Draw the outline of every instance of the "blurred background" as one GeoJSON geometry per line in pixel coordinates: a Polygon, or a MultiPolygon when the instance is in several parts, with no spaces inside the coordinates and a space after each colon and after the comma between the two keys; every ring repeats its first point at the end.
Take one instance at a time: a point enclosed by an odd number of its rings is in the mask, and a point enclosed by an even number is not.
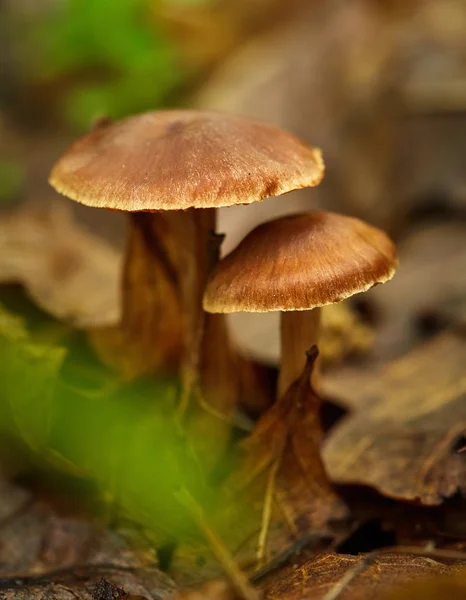
{"type": "MultiPolygon", "coordinates": [[[[227,233],[224,251],[229,251],[255,224],[283,213],[319,207],[358,216],[387,230],[399,244],[402,265],[395,281],[355,300],[356,317],[336,318],[332,327],[355,329],[355,323],[379,324],[370,349],[385,360],[406,351],[418,339],[466,315],[466,253],[464,216],[466,204],[466,0],[161,0],[0,0],[0,283],[22,283],[41,308],[65,319],[76,296],[98,295],[88,311],[96,311],[96,325],[111,324],[119,319],[118,280],[127,225],[122,215],[78,206],[55,194],[46,182],[51,166],[73,139],[102,117],[118,118],[141,111],[177,106],[219,109],[264,119],[288,129],[324,151],[326,178],[318,188],[297,192],[253,206],[223,209],[218,228],[227,233]],[[85,263],[69,293],[74,299],[57,297],[66,270],[78,254],[85,263]]],[[[272,363],[278,355],[278,315],[234,315],[234,331],[240,345],[253,356],[272,363]]],[[[90,326],[88,314],[78,325],[90,326]]]]}

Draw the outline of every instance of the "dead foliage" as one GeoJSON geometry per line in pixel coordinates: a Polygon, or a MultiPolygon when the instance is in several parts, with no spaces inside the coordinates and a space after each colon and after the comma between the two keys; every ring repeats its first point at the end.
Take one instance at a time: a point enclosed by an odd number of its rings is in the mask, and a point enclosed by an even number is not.
{"type": "Polygon", "coordinates": [[[286,394],[267,410],[255,426],[252,432],[242,443],[243,457],[227,484],[233,495],[231,501],[233,505],[250,506],[255,516],[253,529],[258,567],[262,565],[286,545],[326,526],[332,520],[342,519],[347,514],[343,503],[333,491],[321,460],[319,449],[322,435],[319,420],[320,400],[312,388],[310,380],[318,349],[314,347],[309,351],[306,365],[301,376],[290,387],[286,394]]]}
{"type": "Polygon", "coordinates": [[[335,427],[325,444],[324,459],[332,480],[339,483],[371,486],[383,494],[392,498],[417,502],[427,505],[436,505],[459,491],[465,492],[466,456],[457,452],[457,444],[466,431],[466,380],[464,372],[466,361],[466,341],[463,333],[447,332],[376,372],[357,374],[353,380],[343,377],[336,386],[332,385],[333,395],[347,400],[355,411],[335,427]]]}
{"type": "Polygon", "coordinates": [[[354,556],[323,553],[302,565],[282,580],[267,584],[265,588],[265,598],[272,600],[378,600],[383,592],[411,581],[437,575],[446,575],[450,577],[461,572],[464,568],[464,559],[453,561],[414,554],[388,551],[376,552],[366,555],[354,556]]]}
{"type": "Polygon", "coordinates": [[[0,222],[0,283],[21,283],[33,301],[46,312],[58,319],[78,328],[90,328],[117,324],[121,315],[119,284],[122,263],[120,253],[101,238],[92,234],[74,220],[72,211],[67,204],[57,202],[47,206],[26,206],[18,211],[2,215],[0,222]]]}
{"type": "Polygon", "coordinates": [[[431,577],[402,586],[394,591],[384,596],[384,600],[436,600],[443,598],[450,600],[461,600],[466,597],[466,570],[463,566],[460,570],[437,577],[431,577]]]}
{"type": "Polygon", "coordinates": [[[400,266],[393,281],[383,289],[379,287],[369,291],[365,299],[379,318],[374,347],[374,357],[385,360],[397,356],[409,350],[434,330],[457,323],[466,323],[466,278],[460,274],[466,273],[466,224],[460,220],[438,220],[434,222],[422,222],[406,234],[398,245],[400,256],[400,266]]]}
{"type": "Polygon", "coordinates": [[[2,481],[0,485],[0,498],[2,509],[0,528],[2,543],[0,547],[0,599],[5,600],[15,599],[26,600],[71,600],[75,599],[92,600],[114,598],[157,600],[173,597],[175,589],[174,584],[157,569],[155,560],[150,554],[131,550],[119,536],[96,523],[79,517],[60,516],[47,502],[34,498],[31,494],[2,481]]]}

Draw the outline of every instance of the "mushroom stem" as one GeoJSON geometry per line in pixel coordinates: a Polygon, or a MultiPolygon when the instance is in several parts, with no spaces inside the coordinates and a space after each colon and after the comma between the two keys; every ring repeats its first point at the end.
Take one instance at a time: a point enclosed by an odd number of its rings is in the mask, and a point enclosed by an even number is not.
{"type": "Polygon", "coordinates": [[[182,306],[178,285],[178,273],[175,248],[165,220],[160,214],[147,212],[131,214],[128,243],[123,272],[122,293],[122,331],[124,342],[124,371],[126,376],[131,378],[156,372],[167,372],[176,373],[183,347],[182,306]]]}
{"type": "MultiPolygon", "coordinates": [[[[228,442],[230,435],[234,414],[239,398],[239,359],[235,350],[231,343],[225,315],[205,313],[202,308],[198,325],[197,345],[193,347],[193,361],[187,365],[190,370],[186,372],[187,379],[184,381],[182,372],[182,395],[177,416],[182,416],[189,404],[190,399],[196,390],[197,406],[192,407],[188,428],[191,440],[204,467],[207,471],[215,466],[228,442]]],[[[218,261],[221,243],[225,236],[209,234],[207,248],[207,274],[218,261]]]]}
{"type": "MultiPolygon", "coordinates": [[[[212,238],[215,227],[215,209],[190,209],[185,211],[145,212],[132,214],[130,233],[123,280],[123,331],[128,358],[125,362],[126,375],[132,377],[159,372],[170,372],[179,376],[181,384],[181,395],[177,416],[182,417],[188,407],[196,387],[200,387],[204,404],[227,420],[232,416],[237,402],[237,357],[231,346],[224,315],[206,315],[202,308],[202,298],[208,274],[217,261],[221,238],[212,238]]],[[[223,428],[216,418],[214,430],[223,428]]]]}
{"type": "MultiPolygon", "coordinates": [[[[280,371],[278,381],[277,397],[280,398],[285,394],[289,387],[302,373],[306,362],[306,352],[312,346],[318,342],[318,338],[320,326],[320,320],[321,312],[319,307],[314,309],[305,311],[285,311],[281,313],[281,356],[280,371]]],[[[319,369],[317,361],[312,374],[312,382],[315,387],[317,381],[319,369]]]]}
{"type": "Polygon", "coordinates": [[[132,214],[128,247],[123,276],[123,312],[122,327],[129,354],[131,358],[130,375],[150,374],[158,371],[179,373],[185,386],[194,378],[193,373],[198,367],[202,325],[202,298],[208,271],[207,247],[209,232],[215,229],[215,209],[197,210],[191,209],[186,211],[144,212],[132,214]]]}
{"type": "Polygon", "coordinates": [[[205,316],[202,306],[202,298],[212,262],[211,253],[211,235],[215,232],[216,222],[216,209],[192,209],[182,212],[177,210],[172,228],[180,247],[179,286],[182,298],[184,322],[184,353],[180,366],[181,394],[178,413],[181,417],[188,407],[195,385],[200,383],[201,355],[204,342],[205,316]]]}

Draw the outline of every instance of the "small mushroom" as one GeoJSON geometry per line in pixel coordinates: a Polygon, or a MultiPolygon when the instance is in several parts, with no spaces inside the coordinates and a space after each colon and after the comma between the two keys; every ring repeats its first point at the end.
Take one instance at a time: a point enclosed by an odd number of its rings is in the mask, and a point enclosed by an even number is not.
{"type": "Polygon", "coordinates": [[[216,313],[281,311],[281,363],[277,395],[282,396],[303,370],[307,349],[318,342],[320,307],[339,302],[353,295],[367,290],[378,283],[384,283],[392,278],[397,266],[396,250],[394,244],[384,232],[358,219],[327,212],[316,211],[311,213],[288,216],[262,224],[249,233],[232,252],[216,265],[207,284],[203,305],[206,311],[216,313]]]}
{"type": "Polygon", "coordinates": [[[209,232],[215,229],[215,209],[219,207],[252,203],[302,187],[317,185],[323,176],[323,164],[320,151],[308,146],[292,135],[270,125],[223,113],[189,110],[147,112],[115,123],[102,122],[75,143],[55,165],[50,176],[50,182],[57,191],[85,205],[131,212],[129,244],[123,278],[123,327],[126,351],[133,354],[133,366],[137,373],[149,373],[159,370],[177,370],[181,361],[189,372],[199,362],[202,319],[202,298],[208,271],[207,243],[209,232]]]}

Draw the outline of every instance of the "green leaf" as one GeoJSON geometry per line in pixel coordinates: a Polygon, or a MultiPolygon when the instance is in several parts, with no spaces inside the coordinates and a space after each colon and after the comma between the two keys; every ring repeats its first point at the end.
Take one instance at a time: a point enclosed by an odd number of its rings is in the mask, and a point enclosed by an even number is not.
{"type": "Polygon", "coordinates": [[[37,451],[46,446],[53,422],[55,406],[54,397],[56,381],[65,356],[64,348],[41,345],[32,341],[22,319],[10,313],[0,305],[0,401],[9,405],[15,423],[22,438],[31,449],[37,451]]]}
{"type": "Polygon", "coordinates": [[[148,18],[150,6],[148,0],[69,0],[66,4],[56,7],[43,22],[39,23],[29,42],[35,50],[36,60],[30,76],[36,79],[52,79],[65,75],[76,84],[65,92],[65,117],[71,125],[80,129],[87,128],[95,116],[103,114],[116,118],[138,111],[153,109],[163,105],[165,99],[185,75],[178,64],[175,46],[157,26],[155,20],[148,18]]]}

